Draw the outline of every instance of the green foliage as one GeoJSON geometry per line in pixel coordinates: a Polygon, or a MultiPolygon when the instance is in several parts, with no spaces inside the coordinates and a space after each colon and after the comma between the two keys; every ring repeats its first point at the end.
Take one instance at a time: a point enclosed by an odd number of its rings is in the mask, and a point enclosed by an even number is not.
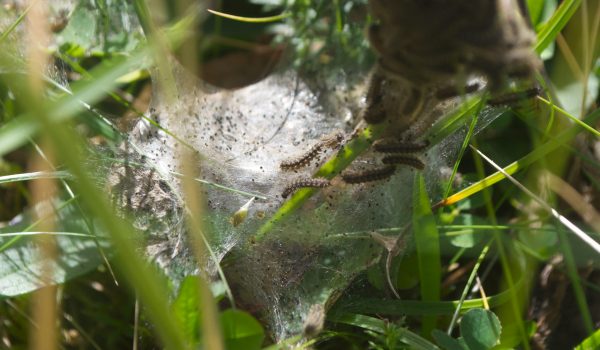
{"type": "Polygon", "coordinates": [[[500,321],[494,313],[488,310],[482,309],[471,309],[462,318],[460,325],[461,338],[455,339],[449,336],[445,333],[439,330],[434,330],[432,334],[437,343],[444,349],[449,350],[487,350],[491,349],[499,343],[501,329],[500,321]]]}
{"type": "Polygon", "coordinates": [[[187,276],[182,282],[180,286],[178,295],[173,302],[172,307],[175,316],[180,322],[182,326],[182,330],[186,339],[189,344],[200,344],[200,314],[199,310],[201,310],[199,297],[200,293],[198,277],[192,276],[187,276]]]}
{"type": "Polygon", "coordinates": [[[249,350],[260,349],[265,337],[264,331],[262,326],[256,319],[246,312],[239,310],[229,309],[222,312],[220,317],[221,327],[223,331],[225,340],[226,348],[232,350],[249,350]]]}
{"type": "MultiPolygon", "coordinates": [[[[220,314],[220,326],[223,332],[223,337],[227,350],[246,349],[260,349],[265,337],[264,331],[260,323],[253,317],[244,311],[232,309],[227,309],[220,314]]],[[[205,301],[200,300],[199,277],[195,276],[188,276],[182,282],[177,296],[173,302],[172,307],[174,314],[179,321],[188,344],[200,345],[202,341],[202,335],[200,331],[202,303],[205,301]]]]}
{"type": "MultiPolygon", "coordinates": [[[[491,291],[488,298],[456,298],[461,289],[469,291],[472,286],[460,280],[446,291],[440,286],[448,266],[480,254],[487,264],[485,241],[496,236],[495,256],[506,249],[510,258],[525,255],[543,263],[560,252],[565,258],[566,270],[589,335],[576,349],[594,349],[600,342],[599,330],[595,332],[583,285],[577,269],[579,251],[556,223],[537,216],[533,223],[517,218],[527,203],[511,185],[500,182],[506,177],[500,172],[475,178],[472,162],[465,151],[474,133],[475,115],[490,113],[490,120],[501,114],[501,120],[487,128],[489,143],[481,148],[504,166],[506,173],[519,175],[525,183],[535,167],[542,167],[548,156],[567,147],[584,130],[597,141],[599,134],[594,128],[600,118],[600,110],[591,108],[597,99],[599,65],[582,77],[572,73],[570,66],[556,61],[560,51],[554,41],[561,32],[567,43],[575,43],[586,35],[583,28],[564,29],[572,24],[583,0],[548,1],[527,0],[533,25],[538,31],[537,51],[546,61],[552,82],[562,81],[566,84],[557,88],[559,101],[570,108],[566,112],[551,101],[536,100],[543,108],[510,115],[505,108],[484,110],[481,97],[464,101],[458,110],[432,127],[426,138],[435,146],[473,120],[451,178],[462,173],[462,184],[443,186],[451,196],[433,206],[434,210],[446,205],[445,211],[433,211],[423,177],[418,173],[414,182],[412,227],[416,253],[393,260],[391,267],[393,287],[414,299],[388,299],[389,290],[381,264],[369,267],[366,284],[355,287],[367,292],[342,296],[328,319],[327,330],[336,326],[350,327],[355,348],[367,344],[374,349],[436,349],[435,345],[413,332],[414,319],[422,320],[422,334],[433,337],[441,348],[455,350],[492,349],[502,337],[516,333],[506,312],[483,310],[486,305],[499,310],[514,302],[527,302],[516,297],[530,282],[526,273],[535,270],[535,265],[502,266],[503,277],[514,273],[514,280],[491,291]],[[454,313],[462,315],[459,338],[452,338],[438,328],[454,313]],[[556,119],[565,117],[574,123],[551,129],[556,119]],[[534,125],[547,112],[553,114],[547,125],[534,125]],[[387,320],[366,316],[361,313],[383,315],[387,320]],[[517,134],[515,128],[526,130],[517,134]]],[[[16,301],[38,288],[42,259],[32,237],[55,236],[60,253],[54,264],[53,284],[82,280],[109,257],[125,282],[133,287],[162,345],[174,349],[194,348],[201,344],[202,302],[219,302],[221,295],[215,292],[215,300],[201,300],[197,276],[184,278],[174,301],[164,279],[137,254],[140,235],[105,199],[104,189],[97,186],[94,167],[89,165],[88,140],[83,140],[76,128],[84,126],[114,145],[125,139],[99,108],[108,95],[135,93],[134,85],[147,74],[151,52],[140,35],[129,1],[82,1],[70,12],[68,25],[55,36],[58,47],[53,53],[82,77],[65,91],[54,76],[48,78],[44,97],[33,104],[27,86],[27,68],[23,61],[7,53],[0,56],[1,80],[0,155],[7,158],[32,150],[32,140],[44,135],[58,153],[60,169],[51,175],[74,187],[76,198],[55,203],[58,214],[55,232],[36,232],[37,223],[24,208],[21,217],[0,229],[0,299],[16,301]]],[[[273,42],[292,45],[295,68],[311,73],[326,69],[364,69],[374,61],[363,32],[371,20],[365,13],[366,0],[311,1],[251,0],[261,15],[282,14],[277,23],[242,25],[213,17],[203,24],[208,35],[252,40],[266,33],[276,35],[273,42]]],[[[249,313],[224,306],[218,321],[227,349],[260,349],[266,338],[263,326],[249,313]]],[[[321,167],[317,174],[331,179],[365,151],[381,131],[371,127],[348,143],[343,151],[321,167]]],[[[256,240],[263,238],[318,191],[307,189],[299,191],[257,231],[256,240]]],[[[24,9],[2,32],[0,44],[8,48],[28,9],[24,9]]],[[[30,181],[40,177],[22,173],[0,178],[1,191],[19,181],[30,181]]],[[[204,46],[204,60],[223,54],[227,49],[204,46]]],[[[570,155],[598,169],[598,162],[569,149],[570,155]]],[[[599,190],[598,181],[591,172],[587,179],[599,190]]],[[[575,60],[583,62],[580,51],[574,50],[575,60]]],[[[527,337],[513,341],[527,347],[527,337]]],[[[300,336],[290,338],[290,344],[300,342],[300,336]]],[[[334,336],[346,337],[343,329],[334,336]]],[[[24,169],[22,163],[9,169],[24,169]]]]}
{"type": "Polygon", "coordinates": [[[31,213],[25,213],[20,221],[6,227],[0,228],[0,298],[7,298],[29,293],[38,289],[42,282],[41,278],[45,264],[52,264],[54,275],[52,279],[53,283],[60,284],[84,274],[97,268],[103,261],[102,253],[99,248],[108,248],[108,243],[105,236],[87,222],[73,200],[67,202],[54,204],[58,211],[56,229],[52,232],[38,232],[36,229],[43,220],[32,220],[31,213]],[[55,236],[57,245],[61,253],[54,261],[44,258],[40,253],[40,248],[33,240],[35,236],[55,236]]]}

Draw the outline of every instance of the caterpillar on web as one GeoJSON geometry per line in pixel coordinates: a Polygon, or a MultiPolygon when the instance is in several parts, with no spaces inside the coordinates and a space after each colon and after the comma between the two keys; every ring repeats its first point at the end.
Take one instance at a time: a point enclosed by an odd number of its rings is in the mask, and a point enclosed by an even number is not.
{"type": "Polygon", "coordinates": [[[423,151],[428,146],[428,142],[422,141],[424,142],[393,142],[395,143],[387,142],[377,142],[373,144],[374,151],[382,153],[413,153],[423,151]]]}
{"type": "Polygon", "coordinates": [[[383,180],[388,178],[394,174],[396,167],[392,165],[381,167],[373,169],[366,170],[358,172],[351,172],[343,173],[341,176],[345,183],[354,184],[383,180]]]}
{"type": "Polygon", "coordinates": [[[283,198],[287,198],[291,194],[299,189],[308,187],[311,188],[322,188],[330,186],[330,181],[326,179],[318,178],[311,178],[309,179],[303,179],[295,180],[285,188],[281,195],[283,198]]]}
{"type": "Polygon", "coordinates": [[[287,160],[280,163],[280,168],[283,170],[295,170],[307,166],[312,160],[316,158],[321,151],[325,148],[334,148],[338,146],[344,139],[344,135],[340,132],[335,133],[324,137],[307,151],[303,154],[298,157],[287,160]]]}
{"type": "Polygon", "coordinates": [[[539,87],[534,87],[526,90],[512,93],[505,94],[498,96],[492,98],[487,101],[488,104],[492,106],[507,105],[513,104],[523,100],[530,99],[540,95],[542,91],[539,87]]]}
{"type": "Polygon", "coordinates": [[[391,156],[387,156],[382,159],[382,163],[389,165],[396,165],[400,164],[407,165],[419,170],[423,170],[425,167],[425,165],[419,158],[410,156],[402,155],[393,155],[391,156]]]}

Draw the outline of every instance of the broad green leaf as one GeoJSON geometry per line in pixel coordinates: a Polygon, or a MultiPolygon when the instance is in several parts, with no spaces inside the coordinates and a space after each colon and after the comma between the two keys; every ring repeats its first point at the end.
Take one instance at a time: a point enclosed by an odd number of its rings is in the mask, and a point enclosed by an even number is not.
{"type": "Polygon", "coordinates": [[[260,349],[265,336],[264,331],[260,323],[249,314],[240,310],[228,309],[221,314],[221,325],[227,350],[247,350],[260,349]]]}
{"type": "Polygon", "coordinates": [[[466,227],[451,231],[446,232],[445,235],[449,238],[452,245],[461,248],[471,248],[477,244],[481,240],[483,231],[481,230],[476,231],[468,226],[481,225],[489,224],[488,222],[482,218],[469,214],[464,214],[456,217],[453,223],[455,225],[466,226],[466,227]]]}
{"type": "Polygon", "coordinates": [[[103,261],[97,246],[88,230],[85,222],[72,203],[58,211],[57,224],[57,232],[44,233],[36,232],[28,232],[35,228],[27,214],[23,215],[23,220],[16,224],[0,229],[0,298],[11,297],[31,292],[38,289],[42,284],[40,277],[46,265],[50,264],[53,272],[52,279],[52,284],[60,284],[97,268],[103,261]],[[47,235],[52,234],[55,238],[59,253],[55,260],[49,261],[42,256],[33,236],[42,234],[47,235]]]}
{"type": "Polygon", "coordinates": [[[600,328],[593,333],[593,334],[588,337],[582,342],[577,346],[576,345],[575,350],[590,350],[599,349],[600,347],[600,328]]]}
{"type": "Polygon", "coordinates": [[[499,319],[493,312],[483,309],[474,309],[467,312],[463,317],[460,324],[460,328],[462,337],[471,350],[485,350],[490,349],[494,346],[499,343],[500,336],[502,329],[499,319]]]}
{"type": "MultiPolygon", "coordinates": [[[[78,54],[83,55],[97,44],[96,35],[97,37],[97,13],[81,5],[76,7],[69,19],[69,23],[65,28],[58,36],[57,40],[60,45],[65,44],[69,44],[70,47],[79,47],[78,54]]],[[[70,49],[69,53],[72,55],[76,52],[70,49]]]]}
{"type": "Polygon", "coordinates": [[[172,307],[176,318],[178,318],[182,326],[182,331],[189,344],[198,344],[200,340],[200,330],[199,326],[200,322],[199,307],[199,292],[200,294],[198,276],[187,276],[182,282],[177,296],[173,303],[172,307]]]}

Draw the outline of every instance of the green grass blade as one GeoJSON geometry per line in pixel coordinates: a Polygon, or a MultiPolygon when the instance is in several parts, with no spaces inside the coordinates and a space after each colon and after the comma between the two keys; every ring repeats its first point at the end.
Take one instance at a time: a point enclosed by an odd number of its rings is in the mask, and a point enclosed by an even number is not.
{"type": "Polygon", "coordinates": [[[37,172],[23,173],[10,175],[0,176],[0,184],[16,182],[33,180],[38,179],[60,179],[71,178],[71,176],[68,172],[64,171],[56,171],[52,172],[42,171],[37,172]]]}
{"type": "MultiPolygon", "coordinates": [[[[460,314],[463,314],[469,310],[475,308],[483,308],[485,304],[483,299],[477,298],[465,300],[461,305],[460,300],[448,301],[432,301],[408,300],[398,300],[367,298],[349,301],[338,306],[331,313],[332,315],[346,313],[359,313],[374,314],[396,316],[425,316],[429,315],[442,316],[451,316],[459,306],[460,314]]],[[[506,304],[511,298],[510,291],[507,290],[495,295],[488,296],[486,301],[491,308],[506,304]]],[[[519,284],[522,285],[522,280],[519,284]]]]}
{"type": "Polygon", "coordinates": [[[6,39],[10,33],[12,33],[16,27],[20,24],[29,12],[30,11],[32,7],[36,5],[37,1],[32,1],[30,4],[23,12],[9,27],[4,30],[0,36],[0,44],[2,44],[6,39]]]}
{"type": "Polygon", "coordinates": [[[592,350],[599,349],[600,347],[600,329],[598,329],[591,335],[582,342],[577,346],[576,345],[575,350],[592,350]]]}
{"type": "Polygon", "coordinates": [[[567,0],[562,2],[562,3],[550,19],[541,29],[537,34],[538,38],[537,42],[535,46],[535,51],[539,54],[554,41],[556,37],[569,21],[577,9],[580,5],[582,0],[567,0]]]}
{"type": "MultiPolygon", "coordinates": [[[[505,167],[503,170],[510,175],[512,175],[539,160],[559,147],[563,146],[584,129],[580,125],[576,125],[564,131],[549,141],[538,147],[527,155],[505,167]]],[[[434,208],[453,204],[474,194],[506,178],[502,173],[498,171],[475,183],[447,198],[435,204],[434,208]]],[[[594,123],[600,119],[600,108],[586,117],[583,122],[589,125],[594,123]]]]}
{"type": "MultiPolygon", "coordinates": [[[[415,244],[418,258],[419,276],[421,296],[423,301],[439,301],[441,293],[441,264],[439,234],[435,220],[431,208],[425,185],[424,176],[420,173],[416,173],[413,188],[413,227],[415,244]]],[[[436,319],[434,316],[424,316],[422,323],[422,334],[429,335],[435,327],[436,319]]]]}
{"type": "Polygon", "coordinates": [[[291,16],[291,12],[284,12],[278,15],[273,16],[261,17],[246,17],[234,15],[229,14],[209,9],[207,11],[212,14],[225,18],[237,21],[249,23],[267,23],[280,21],[291,16]]]}

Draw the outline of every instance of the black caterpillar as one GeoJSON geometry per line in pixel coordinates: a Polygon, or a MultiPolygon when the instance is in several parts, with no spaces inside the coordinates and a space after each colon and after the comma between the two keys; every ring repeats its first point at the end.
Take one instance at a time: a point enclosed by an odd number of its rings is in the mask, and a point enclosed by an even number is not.
{"type": "Polygon", "coordinates": [[[312,178],[310,179],[300,179],[293,182],[285,188],[281,195],[284,198],[286,198],[298,189],[306,187],[317,188],[322,188],[330,186],[330,181],[326,179],[318,178],[312,178]]]}
{"type": "Polygon", "coordinates": [[[335,133],[335,134],[327,136],[323,138],[302,155],[296,158],[291,159],[284,161],[280,163],[280,168],[284,170],[295,170],[306,166],[325,148],[333,148],[339,145],[343,140],[345,136],[341,133],[335,133]]]}
{"type": "Polygon", "coordinates": [[[425,168],[425,164],[418,158],[404,155],[390,155],[392,156],[387,156],[382,159],[382,163],[388,165],[395,165],[400,164],[407,165],[419,170],[423,170],[425,168]]]}
{"type": "Polygon", "coordinates": [[[426,149],[429,143],[425,142],[411,143],[406,143],[398,142],[392,143],[376,142],[373,146],[374,151],[382,153],[413,153],[420,152],[426,149]]]}
{"type": "Polygon", "coordinates": [[[342,174],[341,176],[344,182],[351,184],[356,184],[360,183],[377,181],[387,179],[395,173],[396,167],[392,165],[367,170],[359,172],[347,172],[342,174]]]}

